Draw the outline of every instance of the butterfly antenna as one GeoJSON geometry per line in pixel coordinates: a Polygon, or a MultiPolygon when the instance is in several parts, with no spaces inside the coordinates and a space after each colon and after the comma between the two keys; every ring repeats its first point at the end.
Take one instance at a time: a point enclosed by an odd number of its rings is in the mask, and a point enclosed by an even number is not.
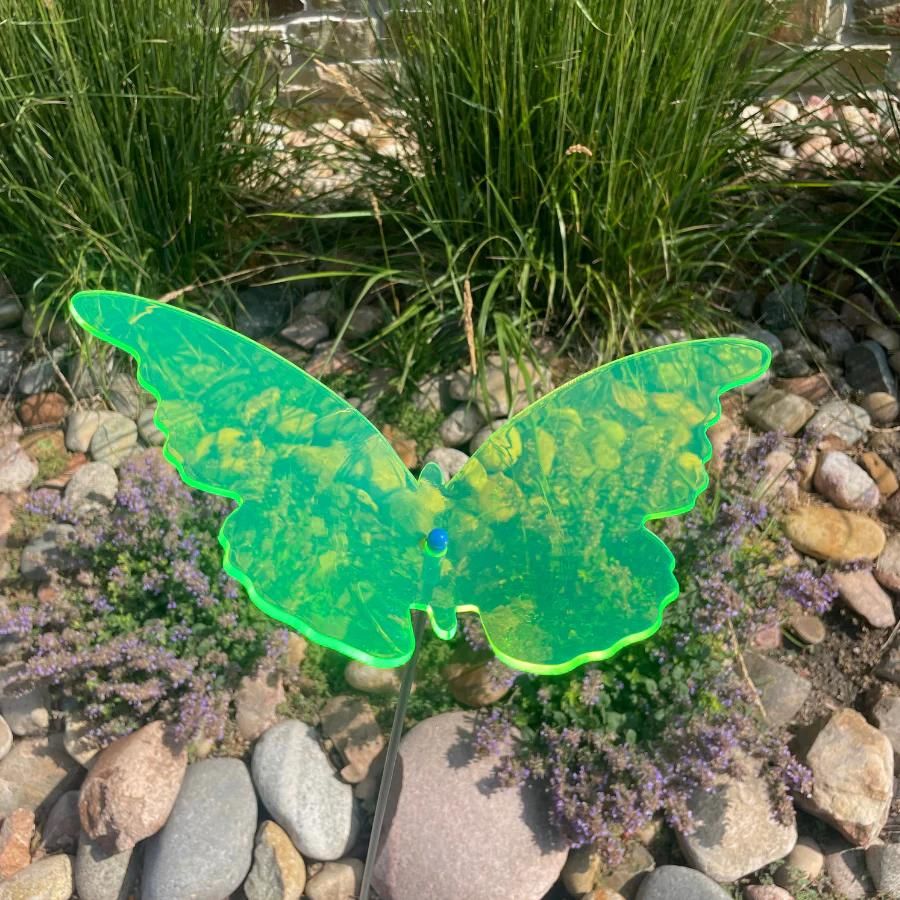
{"type": "Polygon", "coordinates": [[[414,633],[414,653],[405,667],[386,752],[382,778],[379,788],[359,896],[359,900],[368,900],[376,857],[378,853],[380,837],[395,769],[408,701],[411,693],[417,661],[427,620],[425,613],[415,609],[411,611],[414,633]]]}

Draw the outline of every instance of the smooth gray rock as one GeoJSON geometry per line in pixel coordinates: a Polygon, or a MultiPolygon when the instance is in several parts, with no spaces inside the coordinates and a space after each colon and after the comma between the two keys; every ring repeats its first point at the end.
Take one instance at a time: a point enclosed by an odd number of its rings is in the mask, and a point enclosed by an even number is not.
{"type": "Polygon", "coordinates": [[[271,335],[279,331],[285,324],[291,311],[292,293],[289,285],[280,284],[251,287],[238,292],[238,303],[235,320],[235,328],[241,333],[255,339],[271,335]]]}
{"type": "Polygon", "coordinates": [[[887,393],[896,396],[897,392],[896,378],[890,367],[884,348],[874,340],[866,340],[847,351],[844,357],[845,378],[850,386],[866,394],[877,392],[887,393]]]}
{"type": "Polygon", "coordinates": [[[89,450],[94,461],[107,463],[115,468],[130,454],[137,442],[137,425],[133,420],[119,413],[111,413],[102,420],[91,439],[89,450]]]}
{"type": "Polygon", "coordinates": [[[39,816],[50,809],[62,794],[74,787],[84,771],[65,751],[60,733],[53,733],[45,737],[21,739],[15,742],[11,750],[0,762],[0,818],[5,817],[17,808],[26,807],[37,811],[39,816]]]}
{"type": "Polygon", "coordinates": [[[329,337],[329,329],[327,324],[318,316],[306,314],[294,317],[290,323],[280,332],[280,336],[306,350],[312,350],[315,346],[329,337]]]}
{"type": "Polygon", "coordinates": [[[126,900],[136,880],[140,848],[114,853],[109,853],[101,848],[83,832],[80,835],[74,866],[75,884],[80,900],[126,900]]]}
{"type": "Polygon", "coordinates": [[[432,462],[436,463],[441,469],[444,475],[445,481],[448,480],[457,474],[469,459],[469,455],[455,448],[439,447],[428,452],[424,458],[423,465],[432,462]]]}
{"type": "Polygon", "coordinates": [[[777,287],[764,298],[761,305],[762,318],[765,326],[777,332],[794,326],[801,321],[806,308],[806,290],[801,284],[786,283],[777,287]]]}
{"type": "Polygon", "coordinates": [[[636,894],[636,900],[730,900],[730,895],[715,882],[696,870],[676,865],[665,865],[657,868],[646,876],[636,894]]]}
{"type": "Polygon", "coordinates": [[[48,580],[52,571],[67,572],[71,570],[73,563],[72,557],[65,548],[66,544],[72,541],[75,533],[74,526],[64,523],[51,525],[39,536],[28,543],[22,551],[20,566],[20,572],[25,579],[34,582],[40,582],[48,580]]]}
{"type": "Polygon", "coordinates": [[[119,485],[118,477],[112,466],[104,462],[89,462],[78,468],[69,481],[64,490],[64,498],[74,510],[84,513],[98,511],[113,504],[119,485]]]}
{"type": "Polygon", "coordinates": [[[348,851],[355,840],[359,825],[358,816],[351,787],[339,779],[320,744],[317,733],[313,728],[295,720],[286,720],[268,729],[255,745],[251,766],[254,784],[265,807],[277,823],[284,829],[303,856],[324,861],[338,859],[348,851]]]}
{"type": "Polygon", "coordinates": [[[86,453],[89,449],[91,440],[104,418],[110,415],[109,411],[102,410],[76,409],[69,413],[66,422],[65,444],[67,449],[74,453],[86,453]]]}
{"type": "Polygon", "coordinates": [[[78,806],[79,790],[70,790],[63,794],[55,803],[49,813],[42,829],[42,849],[48,852],[56,852],[75,853],[78,845],[80,829],[80,822],[78,806]]]}
{"type": "Polygon", "coordinates": [[[63,854],[45,857],[31,864],[0,884],[0,900],[70,900],[73,892],[72,863],[71,857],[63,854]]]}
{"type": "Polygon", "coordinates": [[[38,472],[38,465],[22,448],[14,439],[0,446],[0,493],[11,493],[23,490],[30,486],[38,472]]]}
{"type": "Polygon", "coordinates": [[[162,446],[165,441],[165,435],[157,426],[154,420],[156,409],[156,404],[142,409],[137,418],[137,424],[139,436],[144,443],[151,447],[162,446]]]}
{"type": "Polygon", "coordinates": [[[108,400],[114,410],[131,419],[137,419],[144,401],[141,388],[134,377],[127,373],[121,372],[113,376],[110,384],[108,400]]]}
{"type": "Polygon", "coordinates": [[[180,897],[195,900],[222,900],[238,888],[250,870],[257,822],[257,801],[247,769],[240,760],[229,758],[205,759],[189,766],[171,814],[163,829],[147,841],[141,891],[142,900],[175,900],[180,897]]]}
{"type": "Polygon", "coordinates": [[[474,714],[456,711],[428,718],[414,727],[402,740],[399,765],[392,787],[396,801],[391,801],[373,883],[380,896],[396,900],[452,900],[487,897],[540,900],[559,878],[569,851],[550,825],[546,797],[535,785],[501,787],[494,778],[495,759],[476,758],[472,742],[474,714]]]}
{"type": "Polygon", "coordinates": [[[806,425],[806,432],[821,437],[834,436],[851,446],[863,440],[871,427],[871,419],[868,413],[860,407],[845,400],[833,399],[824,403],[806,425]]]}
{"type": "Polygon", "coordinates": [[[748,421],[757,428],[763,431],[780,431],[789,436],[796,434],[810,419],[815,414],[815,407],[806,399],[798,395],[775,388],[769,388],[755,397],[748,407],[746,416],[748,421]]]}
{"type": "Polygon", "coordinates": [[[47,358],[37,360],[27,365],[23,369],[16,385],[18,393],[25,396],[54,389],[56,385],[56,369],[53,362],[60,363],[62,356],[58,349],[53,352],[54,360],[47,358]]]}
{"type": "Polygon", "coordinates": [[[314,315],[330,326],[336,324],[344,309],[343,299],[335,292],[327,289],[314,291],[303,296],[296,307],[299,314],[314,315]]]}
{"type": "Polygon", "coordinates": [[[439,433],[442,442],[448,447],[458,447],[470,441],[484,424],[484,417],[475,405],[463,405],[458,407],[440,424],[439,433]]]}
{"type": "Polygon", "coordinates": [[[0,333],[0,392],[6,392],[17,381],[23,362],[24,356],[27,346],[27,340],[17,331],[0,333]]]}
{"type": "Polygon", "coordinates": [[[7,291],[8,285],[5,279],[0,276],[0,318],[0,328],[6,329],[15,326],[21,321],[24,311],[21,302],[14,293],[7,291]]]}
{"type": "Polygon", "coordinates": [[[758,693],[770,724],[777,726],[788,724],[800,709],[811,691],[811,685],[809,681],[793,671],[789,666],[752,651],[745,651],[744,658],[749,675],[758,693]]]}
{"type": "Polygon", "coordinates": [[[900,897],[900,843],[877,843],[868,847],[866,851],[866,863],[876,889],[886,897],[893,898],[900,897]]]}

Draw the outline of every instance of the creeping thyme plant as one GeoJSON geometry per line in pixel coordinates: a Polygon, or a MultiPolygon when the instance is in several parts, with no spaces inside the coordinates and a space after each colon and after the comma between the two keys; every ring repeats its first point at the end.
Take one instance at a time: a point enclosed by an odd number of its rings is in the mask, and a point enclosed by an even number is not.
{"type": "Polygon", "coordinates": [[[500,753],[499,774],[508,784],[540,779],[550,797],[552,818],[572,846],[594,845],[609,866],[621,862],[627,843],[659,813],[674,827],[687,832],[694,827],[689,798],[696,789],[710,786],[719,774],[740,775],[752,763],[768,783],[779,818],[790,812],[790,792],[810,790],[810,773],[788,752],[785,732],[768,727],[740,656],[756,629],[783,621],[792,606],[821,614],[837,595],[828,572],[780,564],[789,551],[755,492],[762,478],[765,460],[779,438],[770,434],[744,454],[729,448],[718,483],[689,515],[663,523],[666,540],[677,559],[681,596],[665,611],[662,628],[651,639],[627,648],[608,661],[582,667],[563,677],[521,676],[506,702],[481,715],[476,739],[482,753],[500,753]],[[522,740],[512,744],[506,739],[513,728],[522,740]]]}
{"type": "Polygon", "coordinates": [[[113,510],[99,513],[75,513],[55,495],[36,493],[30,502],[30,512],[75,526],[71,545],[65,548],[72,561],[37,598],[21,598],[0,608],[0,635],[17,639],[24,665],[18,681],[47,680],[79,704],[94,737],[103,743],[157,717],[175,723],[178,737],[222,740],[233,690],[243,674],[274,665],[288,638],[247,599],[242,587],[221,570],[221,550],[215,537],[231,505],[227,500],[188,489],[159,453],[151,451],[123,463],[113,510]]]}

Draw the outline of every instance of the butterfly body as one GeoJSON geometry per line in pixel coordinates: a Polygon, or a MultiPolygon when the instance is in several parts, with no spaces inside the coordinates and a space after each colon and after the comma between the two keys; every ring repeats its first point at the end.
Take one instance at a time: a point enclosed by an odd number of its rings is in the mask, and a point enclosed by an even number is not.
{"type": "Polygon", "coordinates": [[[72,298],[73,315],[86,329],[137,358],[139,380],[159,401],[155,422],[167,436],[164,452],[190,485],[237,500],[220,533],[225,566],[263,610],[320,642],[376,666],[399,666],[413,654],[410,608],[427,611],[436,634],[447,639],[455,633],[457,611],[478,612],[497,655],[512,666],[536,672],[562,672],[590,659],[601,659],[658,629],[664,607],[677,596],[673,558],[661,540],[644,527],[649,519],[688,511],[708,482],[704,464],[711,452],[705,430],[719,417],[719,394],[762,373],[770,360],[764,345],[741,339],[717,339],[670,345],[610,363],[546,395],[496,431],[446,484],[438,467],[429,463],[415,479],[380,433],[350,405],[300,369],[247,338],[200,317],[151,301],[122,294],[87,292],[72,298]]]}

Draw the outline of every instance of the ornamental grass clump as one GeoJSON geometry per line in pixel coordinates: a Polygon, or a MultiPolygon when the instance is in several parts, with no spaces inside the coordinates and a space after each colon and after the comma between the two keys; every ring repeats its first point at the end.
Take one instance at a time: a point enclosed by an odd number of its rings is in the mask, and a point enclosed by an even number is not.
{"type": "Polygon", "coordinates": [[[837,594],[826,571],[780,566],[785,553],[764,503],[755,497],[767,457],[778,441],[775,435],[762,438],[749,452],[728,451],[725,472],[689,515],[666,522],[666,538],[677,560],[681,597],[666,609],[660,630],[649,640],[625,649],[607,661],[583,667],[563,677],[521,676],[508,700],[481,717],[476,736],[482,753],[500,753],[499,774],[507,784],[539,779],[549,795],[552,819],[573,847],[594,845],[608,865],[619,863],[629,842],[660,813],[677,830],[688,832],[695,827],[690,800],[693,791],[711,786],[721,774],[738,775],[755,765],[769,786],[776,816],[783,817],[791,811],[791,791],[809,792],[810,774],[789,752],[784,731],[768,726],[758,697],[744,667],[741,650],[758,628],[783,622],[795,602],[808,611],[825,612],[837,594]],[[505,751],[512,728],[522,739],[505,751]]]}
{"type": "Polygon", "coordinates": [[[39,601],[23,598],[0,606],[0,635],[16,638],[24,666],[17,681],[23,685],[38,679],[58,687],[63,696],[77,702],[89,724],[89,734],[102,743],[159,717],[175,724],[179,739],[224,739],[232,695],[242,676],[274,667],[286,644],[287,632],[277,628],[248,600],[242,587],[221,570],[221,549],[215,536],[231,505],[227,500],[189,489],[159,453],[152,451],[125,462],[113,509],[98,515],[75,513],[56,497],[35,495],[30,511],[75,525],[73,539],[67,549],[74,574],[57,573],[39,601]]]}

